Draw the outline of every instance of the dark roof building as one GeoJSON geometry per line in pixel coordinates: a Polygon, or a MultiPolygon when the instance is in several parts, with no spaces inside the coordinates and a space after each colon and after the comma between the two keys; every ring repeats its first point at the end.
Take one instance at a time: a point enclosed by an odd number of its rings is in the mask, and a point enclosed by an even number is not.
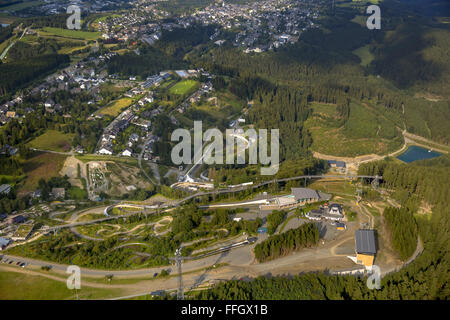
{"type": "Polygon", "coordinates": [[[294,196],[296,201],[313,200],[313,199],[316,200],[320,199],[320,198],[319,194],[315,190],[307,188],[291,188],[291,191],[294,196]]]}
{"type": "Polygon", "coordinates": [[[332,167],[342,168],[346,168],[346,163],[344,161],[334,160],[327,160],[328,164],[332,167]]]}
{"type": "Polygon", "coordinates": [[[6,238],[0,237],[0,250],[2,250],[6,248],[11,241],[10,239],[6,238]]]}
{"type": "Polygon", "coordinates": [[[7,184],[2,184],[4,185],[0,185],[0,194],[8,194],[10,192],[11,188],[11,186],[7,184]]]}
{"type": "Polygon", "coordinates": [[[336,229],[340,230],[344,230],[346,229],[346,225],[343,223],[337,222],[336,225],[336,229]]]}
{"type": "Polygon", "coordinates": [[[376,254],[376,249],[375,234],[374,230],[357,230],[355,233],[356,252],[359,254],[376,254]]]}
{"type": "Polygon", "coordinates": [[[12,216],[8,217],[7,223],[12,224],[16,224],[23,223],[27,220],[26,219],[24,216],[20,215],[15,215],[17,216],[12,216]]]}

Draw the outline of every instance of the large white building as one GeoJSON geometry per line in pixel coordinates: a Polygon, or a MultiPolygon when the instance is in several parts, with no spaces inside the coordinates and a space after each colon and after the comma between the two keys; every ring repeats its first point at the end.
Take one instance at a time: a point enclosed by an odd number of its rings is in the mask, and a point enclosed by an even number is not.
{"type": "Polygon", "coordinates": [[[318,221],[324,219],[334,221],[340,221],[344,218],[343,209],[341,205],[339,204],[334,204],[336,203],[328,205],[326,204],[322,206],[321,206],[317,209],[312,210],[307,213],[306,216],[309,219],[318,221]]]}

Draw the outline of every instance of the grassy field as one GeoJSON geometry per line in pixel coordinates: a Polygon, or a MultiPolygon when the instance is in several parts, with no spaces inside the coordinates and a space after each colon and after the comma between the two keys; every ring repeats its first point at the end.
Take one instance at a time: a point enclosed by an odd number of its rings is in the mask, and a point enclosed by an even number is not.
{"type": "Polygon", "coordinates": [[[92,161],[110,161],[124,163],[129,165],[136,166],[138,165],[137,159],[133,158],[118,157],[105,155],[76,155],[75,157],[79,160],[85,163],[92,161]]]}
{"type": "Polygon", "coordinates": [[[321,179],[319,180],[315,180],[307,187],[313,189],[322,191],[326,193],[331,193],[335,195],[339,195],[341,196],[345,195],[354,198],[356,195],[356,190],[357,186],[356,183],[351,183],[342,179],[343,180],[334,180],[330,179],[330,180],[321,179]]]}
{"type": "MultiPolygon", "coordinates": [[[[70,38],[65,38],[41,31],[40,34],[40,38],[51,39],[57,42],[59,46],[58,53],[61,54],[72,54],[74,51],[89,48],[93,46],[93,43],[87,44],[85,40],[70,38]]],[[[21,40],[21,41],[31,45],[39,45],[39,37],[35,35],[25,35],[21,40]]]]}
{"type": "Polygon", "coordinates": [[[337,118],[336,106],[316,103],[312,103],[313,115],[304,123],[311,133],[313,141],[311,149],[323,154],[339,156],[346,156],[350,157],[373,153],[380,154],[385,154],[396,150],[400,148],[403,142],[396,131],[395,126],[384,116],[376,113],[368,107],[361,105],[352,103],[350,109],[350,116],[344,126],[339,125],[337,118]]]}
{"type": "Polygon", "coordinates": [[[55,151],[60,152],[66,152],[70,151],[71,147],[71,143],[73,138],[73,134],[66,134],[59,131],[53,130],[47,130],[45,133],[34,139],[27,144],[27,146],[38,149],[55,151]]]}
{"type": "Polygon", "coordinates": [[[353,51],[354,54],[358,56],[361,60],[361,65],[364,66],[368,65],[373,61],[375,57],[373,55],[370,51],[370,47],[369,45],[365,45],[365,46],[359,48],[353,51]]]}
{"type": "Polygon", "coordinates": [[[10,6],[3,7],[2,6],[1,11],[17,11],[32,7],[33,7],[44,4],[44,2],[42,1],[23,1],[25,2],[10,5],[10,6]]]}
{"type": "Polygon", "coordinates": [[[357,15],[350,21],[353,22],[357,23],[363,27],[366,27],[367,16],[359,15],[357,15]]]}
{"type": "Polygon", "coordinates": [[[20,191],[34,191],[38,184],[39,179],[43,178],[48,179],[53,176],[59,176],[59,172],[62,168],[64,164],[65,160],[67,156],[63,155],[56,154],[43,152],[36,152],[34,156],[23,163],[24,170],[27,177],[24,181],[24,184],[20,187],[20,191]]]}
{"type": "Polygon", "coordinates": [[[108,115],[115,117],[121,113],[121,111],[133,103],[133,99],[129,98],[122,98],[120,99],[112,102],[112,103],[98,111],[99,114],[108,115]]]}
{"type": "Polygon", "coordinates": [[[182,80],[169,89],[169,92],[173,94],[184,95],[194,90],[195,87],[198,86],[199,82],[194,80],[182,80]]]}
{"type": "Polygon", "coordinates": [[[101,35],[101,33],[99,32],[93,32],[74,30],[58,28],[50,27],[44,27],[39,33],[43,35],[52,35],[61,37],[74,39],[89,40],[94,40],[98,39],[101,35]]]}
{"type": "Polygon", "coordinates": [[[82,45],[84,46],[72,47],[64,47],[59,50],[58,51],[59,54],[71,54],[75,51],[78,50],[82,50],[92,46],[86,46],[82,45]]]}
{"type": "MultiPolygon", "coordinates": [[[[17,272],[1,271],[0,274],[0,300],[33,300],[37,299],[56,300],[61,300],[76,299],[75,291],[68,289],[65,282],[51,279],[41,276],[16,273],[17,272]]],[[[121,295],[121,289],[105,289],[82,286],[78,293],[79,299],[97,299],[114,297],[121,295]]]]}
{"type": "Polygon", "coordinates": [[[103,93],[123,93],[127,91],[127,88],[114,85],[115,84],[107,82],[105,83],[104,83],[100,86],[102,94],[103,93]]]}
{"type": "Polygon", "coordinates": [[[30,233],[33,228],[33,225],[27,224],[23,224],[19,226],[14,234],[14,237],[25,237],[30,233]]]}
{"type": "Polygon", "coordinates": [[[95,24],[99,22],[103,22],[107,19],[110,18],[121,17],[121,15],[117,14],[113,14],[109,15],[106,15],[97,19],[91,23],[94,23],[95,24]]]}
{"type": "Polygon", "coordinates": [[[207,101],[200,103],[195,103],[185,115],[175,115],[182,125],[187,126],[192,126],[192,114],[196,114],[197,119],[201,113],[202,115],[202,120],[207,123],[208,126],[217,126],[224,122],[228,122],[234,116],[238,115],[246,104],[246,102],[240,99],[230,92],[228,91],[216,91],[214,97],[217,98],[217,106],[215,100],[207,101]]]}
{"type": "Polygon", "coordinates": [[[379,0],[351,0],[354,2],[364,3],[377,4],[381,1],[379,0]]]}
{"type": "Polygon", "coordinates": [[[1,12],[0,13],[0,23],[3,24],[10,24],[14,22],[14,21],[18,19],[17,17],[8,15],[8,14],[1,12]]]}
{"type": "Polygon", "coordinates": [[[175,80],[168,80],[164,82],[159,86],[159,89],[164,89],[174,84],[175,80]]]}
{"type": "Polygon", "coordinates": [[[87,191],[82,189],[78,187],[71,187],[68,191],[69,197],[72,199],[79,200],[83,200],[88,199],[88,195],[87,191]]]}

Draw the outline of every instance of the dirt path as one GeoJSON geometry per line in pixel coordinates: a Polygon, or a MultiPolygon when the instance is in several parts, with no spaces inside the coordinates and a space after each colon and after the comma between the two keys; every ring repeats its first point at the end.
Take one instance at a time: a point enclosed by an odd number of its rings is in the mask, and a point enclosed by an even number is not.
{"type": "Polygon", "coordinates": [[[436,151],[438,151],[444,153],[448,153],[449,147],[439,143],[430,140],[423,137],[412,134],[405,131],[403,133],[404,138],[406,143],[418,145],[428,149],[431,148],[436,151]]]}
{"type": "Polygon", "coordinates": [[[343,238],[335,244],[330,248],[330,252],[332,256],[347,256],[347,254],[338,254],[335,252],[337,247],[338,247],[344,243],[348,241],[353,239],[353,236],[350,234],[347,235],[347,236],[343,238]]]}
{"type": "Polygon", "coordinates": [[[366,208],[361,202],[359,206],[361,209],[361,213],[362,211],[367,218],[368,218],[368,222],[369,224],[371,229],[374,229],[374,220],[375,220],[373,216],[367,208],[366,208]]]}

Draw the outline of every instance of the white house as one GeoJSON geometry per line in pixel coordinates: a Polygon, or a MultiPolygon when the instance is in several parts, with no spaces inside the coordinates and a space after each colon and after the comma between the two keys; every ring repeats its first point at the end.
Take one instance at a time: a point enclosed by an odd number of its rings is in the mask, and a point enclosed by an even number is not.
{"type": "Polygon", "coordinates": [[[44,107],[49,108],[53,107],[55,103],[54,102],[53,100],[49,99],[44,103],[44,107]]]}
{"type": "Polygon", "coordinates": [[[126,149],[122,152],[122,156],[124,156],[131,157],[132,153],[132,152],[131,150],[127,148],[128,149],[126,149]]]}
{"type": "Polygon", "coordinates": [[[112,155],[112,151],[109,149],[105,147],[104,147],[100,149],[98,153],[101,154],[112,155]]]}

